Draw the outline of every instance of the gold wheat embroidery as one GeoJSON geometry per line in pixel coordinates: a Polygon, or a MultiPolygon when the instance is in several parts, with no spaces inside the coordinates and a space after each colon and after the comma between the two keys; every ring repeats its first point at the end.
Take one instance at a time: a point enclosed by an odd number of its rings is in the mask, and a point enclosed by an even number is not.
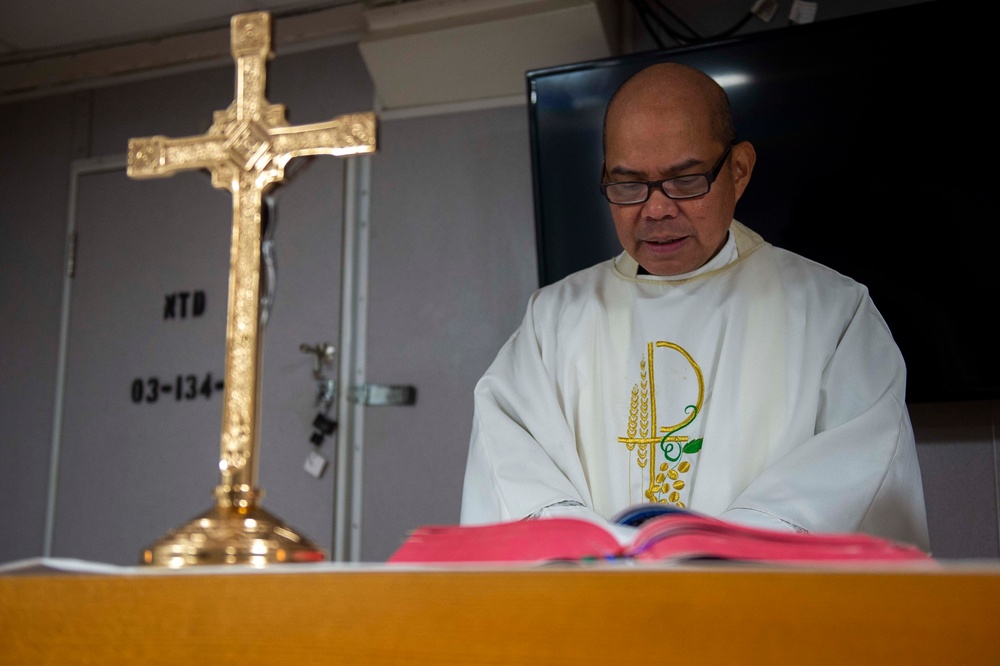
{"type": "Polygon", "coordinates": [[[704,387],[703,376],[699,367],[688,353],[678,345],[664,341],[648,342],[646,358],[640,360],[640,381],[632,387],[625,437],[618,437],[619,442],[625,444],[630,456],[635,452],[635,463],[641,472],[648,469],[648,484],[643,493],[645,502],[668,503],[683,507],[687,483],[682,476],[691,470],[691,461],[687,459],[699,452],[704,441],[700,438],[694,439],[676,433],[694,423],[701,410],[704,398],[704,387]],[[684,408],[685,416],[679,423],[657,428],[656,389],[654,366],[654,355],[657,349],[669,349],[681,354],[694,370],[698,383],[698,393],[696,402],[684,408]],[[663,456],[663,461],[657,465],[658,454],[663,456]]]}

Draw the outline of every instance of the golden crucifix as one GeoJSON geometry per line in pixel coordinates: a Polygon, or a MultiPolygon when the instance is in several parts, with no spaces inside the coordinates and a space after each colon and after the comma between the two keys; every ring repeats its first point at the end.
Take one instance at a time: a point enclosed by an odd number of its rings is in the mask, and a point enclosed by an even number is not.
{"type": "Polygon", "coordinates": [[[168,176],[182,170],[205,169],[211,172],[213,186],[231,191],[234,210],[229,283],[220,468],[222,480],[215,490],[215,507],[164,536],[143,552],[141,561],[146,564],[173,567],[201,564],[251,564],[323,560],[326,553],[260,507],[263,494],[256,486],[260,414],[260,294],[261,204],[264,191],[284,179],[284,167],[293,157],[322,154],[344,156],[375,151],[375,118],[372,112],[345,115],[324,123],[289,127],[283,105],[269,103],[265,96],[266,61],[272,56],[270,15],[264,12],[233,15],[231,22],[231,51],[236,64],[236,97],[227,109],[215,112],[212,125],[205,135],[174,139],[157,136],[129,140],[127,173],[135,179],[168,176]]]}

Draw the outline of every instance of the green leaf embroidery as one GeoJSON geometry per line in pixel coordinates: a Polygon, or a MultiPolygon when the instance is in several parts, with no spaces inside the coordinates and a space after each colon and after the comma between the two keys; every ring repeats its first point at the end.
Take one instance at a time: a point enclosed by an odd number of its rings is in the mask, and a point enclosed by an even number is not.
{"type": "Polygon", "coordinates": [[[685,444],[682,449],[683,453],[690,454],[696,453],[702,448],[703,438],[698,438],[690,441],[685,444]]]}

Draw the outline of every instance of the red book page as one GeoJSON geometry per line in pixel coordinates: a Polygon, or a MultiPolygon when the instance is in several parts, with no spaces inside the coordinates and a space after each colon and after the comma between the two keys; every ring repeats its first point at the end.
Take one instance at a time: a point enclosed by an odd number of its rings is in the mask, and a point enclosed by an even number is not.
{"type": "Polygon", "coordinates": [[[653,560],[707,558],[750,561],[842,561],[931,560],[930,556],[916,547],[863,534],[812,534],[750,527],[727,522],[712,517],[691,515],[669,515],[650,520],[642,526],[627,555],[638,560],[653,560]]]}
{"type": "Polygon", "coordinates": [[[414,530],[399,549],[388,559],[388,563],[465,562],[537,562],[561,560],[578,560],[590,558],[613,558],[621,555],[621,548],[614,536],[597,524],[572,518],[545,518],[545,519],[513,521],[486,525],[462,526],[426,526],[414,530]]]}

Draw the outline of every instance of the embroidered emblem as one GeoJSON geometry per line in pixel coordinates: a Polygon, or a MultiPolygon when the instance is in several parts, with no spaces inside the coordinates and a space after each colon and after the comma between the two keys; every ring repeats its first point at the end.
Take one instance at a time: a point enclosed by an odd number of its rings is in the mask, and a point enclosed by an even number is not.
{"type": "Polygon", "coordinates": [[[626,436],[617,438],[619,442],[625,444],[641,473],[648,473],[648,483],[644,491],[644,502],[668,503],[684,507],[686,480],[682,477],[692,469],[690,457],[698,453],[702,447],[702,438],[693,439],[677,433],[691,424],[701,412],[704,396],[704,381],[700,368],[686,350],[670,342],[659,341],[647,344],[647,357],[640,361],[640,381],[632,388],[626,436]],[[658,426],[658,421],[654,357],[657,349],[673,350],[667,361],[669,373],[683,380],[692,369],[697,380],[697,394],[689,397],[683,393],[685,385],[693,389],[691,381],[671,382],[671,405],[670,411],[683,418],[673,425],[658,426]]]}

